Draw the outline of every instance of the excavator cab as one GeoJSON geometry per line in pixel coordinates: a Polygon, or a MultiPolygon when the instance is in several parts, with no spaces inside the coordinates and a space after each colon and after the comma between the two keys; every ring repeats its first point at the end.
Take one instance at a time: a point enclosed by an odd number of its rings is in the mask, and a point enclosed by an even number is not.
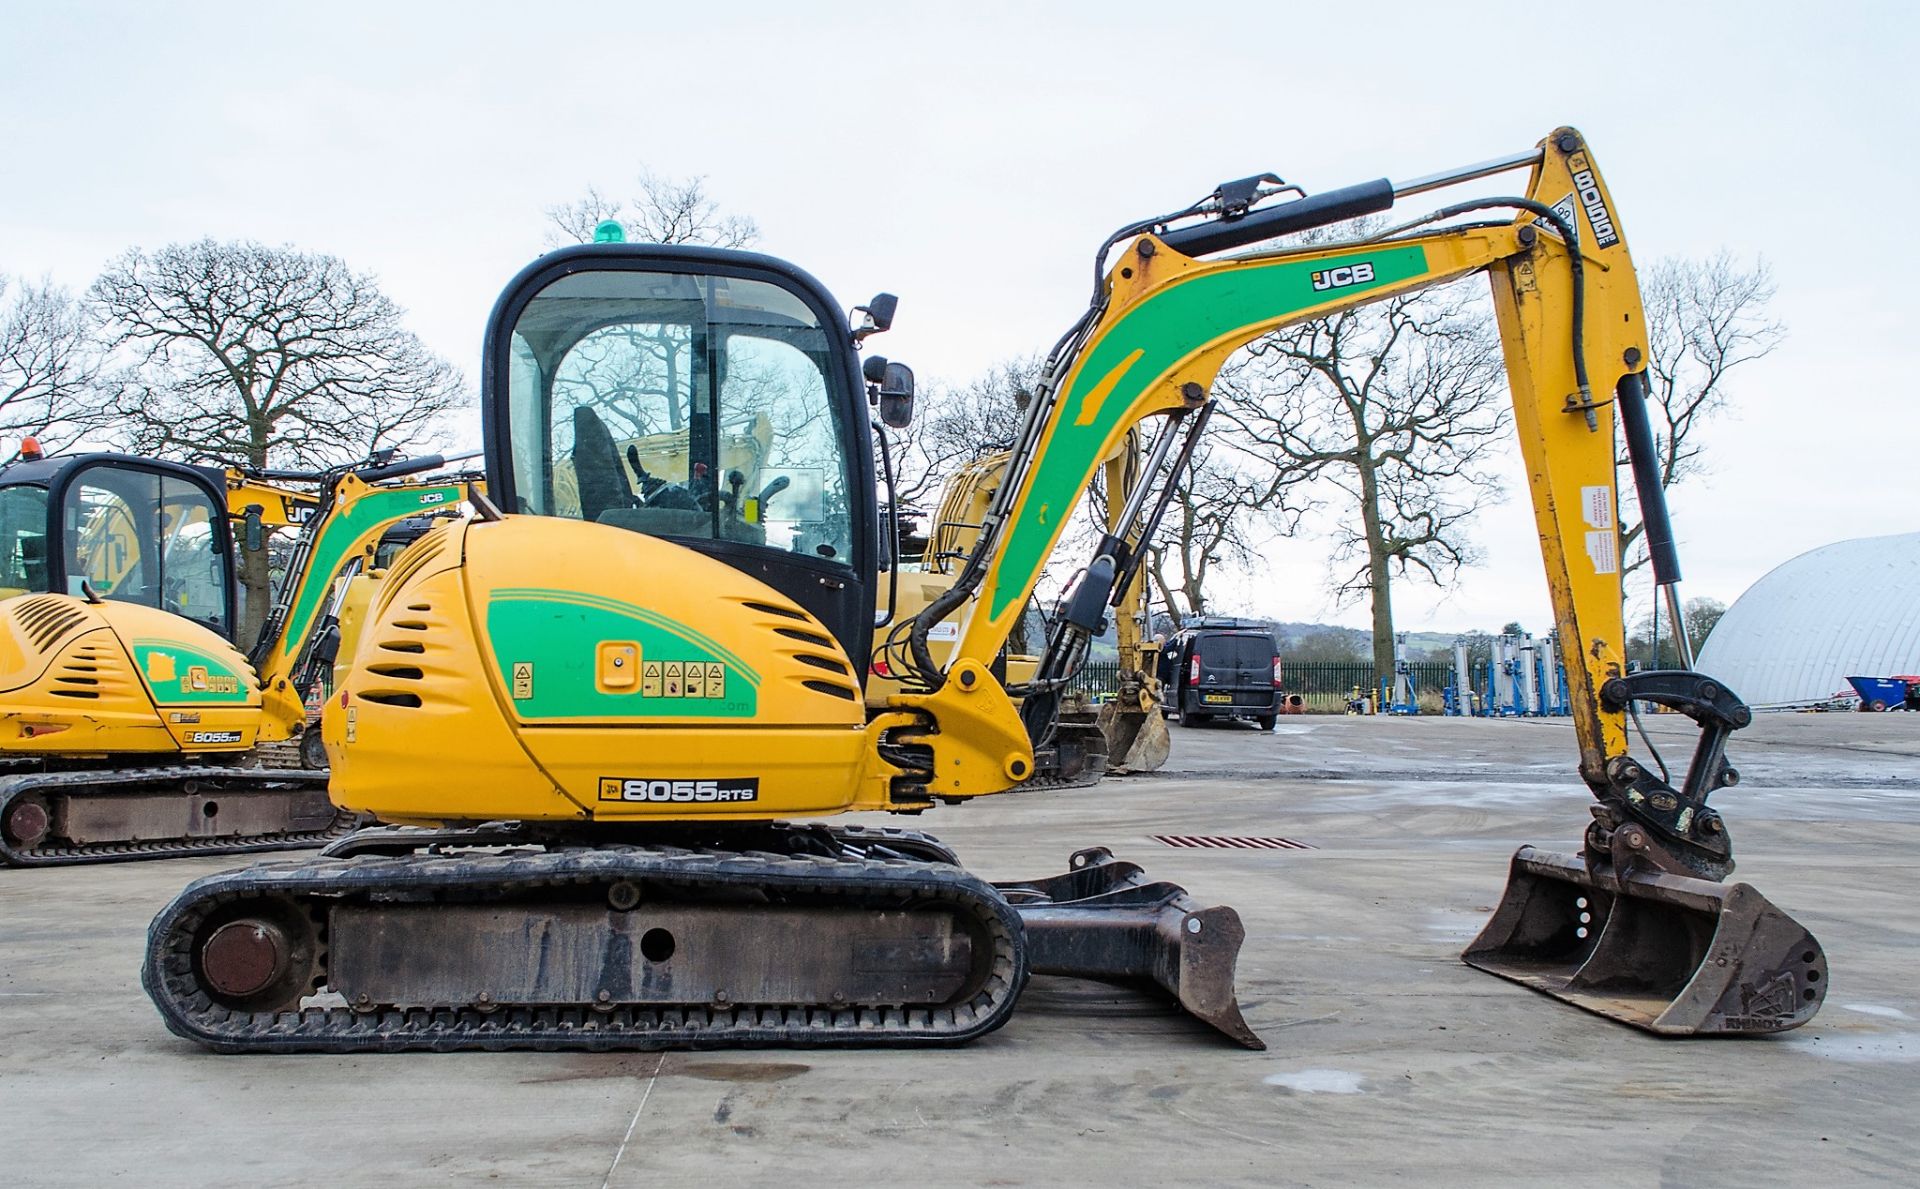
{"type": "Polygon", "coordinates": [[[817,281],[782,260],[682,246],[598,244],[549,253],[508,286],[490,321],[486,352],[487,456],[494,498],[505,510],[610,525],[668,540],[754,575],[802,606],[827,626],[849,658],[866,657],[872,632],[878,525],[864,386],[842,315],[817,281]]]}
{"type": "Polygon", "coordinates": [[[0,470],[0,597],[34,593],[60,593],[134,603],[183,616],[232,640],[235,624],[236,594],[232,544],[222,472],[110,452],[23,460],[0,470]]]}

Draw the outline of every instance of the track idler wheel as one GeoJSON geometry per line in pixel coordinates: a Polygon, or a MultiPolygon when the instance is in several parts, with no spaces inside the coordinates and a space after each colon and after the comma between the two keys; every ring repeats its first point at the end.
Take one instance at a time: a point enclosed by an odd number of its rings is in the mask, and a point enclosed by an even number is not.
{"type": "Polygon", "coordinates": [[[262,900],[213,919],[196,936],[194,957],[201,983],[216,1002],[235,1011],[271,1011],[294,1008],[316,983],[319,969],[319,936],[314,923],[289,902],[262,900]]]}
{"type": "Polygon", "coordinates": [[[18,799],[8,806],[0,826],[9,842],[18,847],[32,847],[46,837],[51,828],[51,815],[45,802],[34,796],[26,796],[18,799]]]}

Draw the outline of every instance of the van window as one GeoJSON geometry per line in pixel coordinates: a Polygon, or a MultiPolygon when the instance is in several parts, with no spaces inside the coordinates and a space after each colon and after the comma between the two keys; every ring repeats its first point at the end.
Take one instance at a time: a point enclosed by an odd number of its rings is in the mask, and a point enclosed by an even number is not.
{"type": "Polygon", "coordinates": [[[1230,668],[1251,669],[1271,666],[1275,653],[1271,637],[1248,635],[1204,635],[1198,642],[1198,651],[1204,666],[1208,668],[1230,668]]]}

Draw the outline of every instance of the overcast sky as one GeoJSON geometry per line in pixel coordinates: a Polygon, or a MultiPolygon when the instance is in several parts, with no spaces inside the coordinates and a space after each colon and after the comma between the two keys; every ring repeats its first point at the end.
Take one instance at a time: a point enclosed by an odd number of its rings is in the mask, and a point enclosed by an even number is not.
{"type": "MultiPolygon", "coordinates": [[[[1728,250],[1772,264],[1786,345],[1735,378],[1736,407],[1710,428],[1709,473],[1672,495],[1689,594],[1731,600],[1774,564],[1835,538],[1914,531],[1920,466],[1916,340],[1920,340],[1920,250],[1907,219],[1915,185],[1917,19],[1906,4],[1319,5],[1001,4],[598,3],[47,4],[0,0],[0,271],[81,287],[122,250],[202,237],[251,238],[336,254],[378,277],[428,343],[477,380],[481,323],[503,283],[544,248],[544,209],[595,187],[618,194],[643,162],[665,175],[704,175],[712,195],[761,224],[763,250],[797,261],[849,305],[885,288],[902,297],[897,329],[875,344],[929,378],[965,379],[1000,359],[1050,344],[1085,304],[1091,252],[1115,226],[1183,204],[1225,179],[1272,169],[1314,191],[1380,176],[1406,178],[1528,147],[1560,123],[1581,127],[1603,167],[1638,262],[1728,250]]],[[[1445,595],[1408,585],[1396,597],[1401,628],[1546,627],[1547,601],[1518,462],[1508,461],[1510,499],[1475,527],[1488,560],[1445,595]]],[[[1365,625],[1365,607],[1331,607],[1317,539],[1276,545],[1269,571],[1232,589],[1247,611],[1365,625]]],[[[1517,188],[1519,176],[1479,183],[1481,194],[1517,188]]]]}

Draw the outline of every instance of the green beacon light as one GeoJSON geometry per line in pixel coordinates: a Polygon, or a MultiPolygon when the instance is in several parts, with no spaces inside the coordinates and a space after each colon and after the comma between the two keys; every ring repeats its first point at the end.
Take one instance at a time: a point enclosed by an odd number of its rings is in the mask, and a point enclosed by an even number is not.
{"type": "Polygon", "coordinates": [[[593,243],[624,243],[626,239],[623,226],[616,220],[607,220],[599,223],[594,229],[593,238],[593,243]]]}

